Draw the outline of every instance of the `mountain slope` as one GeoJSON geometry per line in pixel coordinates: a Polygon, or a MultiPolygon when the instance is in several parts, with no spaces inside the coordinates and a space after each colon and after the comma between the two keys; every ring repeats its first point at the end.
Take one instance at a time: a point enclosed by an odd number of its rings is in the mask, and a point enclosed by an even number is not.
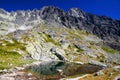
{"type": "Polygon", "coordinates": [[[105,16],[99,16],[88,13],[85,12],[77,8],[73,8],[68,11],[67,13],[58,8],[50,6],[51,7],[44,7],[41,11],[42,18],[41,16],[41,18],[46,21],[46,20],[51,22],[52,21],[56,23],[58,23],[70,28],[74,27],[75,28],[85,30],[88,32],[96,35],[102,39],[106,41],[105,42],[113,48],[119,50],[120,50],[119,42],[120,38],[120,21],[114,20],[105,16]]]}
{"type": "Polygon", "coordinates": [[[85,12],[77,8],[73,8],[66,12],[56,7],[51,6],[48,6],[44,7],[40,10],[35,9],[31,11],[30,10],[24,11],[20,11],[20,10],[15,12],[11,12],[9,13],[1,9],[1,13],[0,15],[1,17],[0,21],[5,21],[19,25],[27,25],[28,27],[35,24],[40,22],[41,20],[41,19],[46,21],[49,25],[51,22],[55,24],[64,26],[70,28],[74,27],[75,28],[85,30],[88,32],[96,35],[105,41],[105,43],[112,47],[113,48],[117,50],[120,50],[120,45],[119,47],[120,41],[120,21],[109,18],[105,16],[99,16],[88,13],[85,12]],[[5,13],[7,14],[4,14],[5,13]]]}
{"type": "MultiPolygon", "coordinates": [[[[104,16],[99,16],[87,13],[77,8],[73,8],[66,12],[56,7],[53,7],[53,6],[47,6],[42,8],[41,10],[35,9],[31,11],[30,10],[22,11],[22,10],[19,10],[15,12],[7,12],[5,10],[2,9],[0,9],[0,54],[3,57],[0,59],[0,64],[2,67],[0,67],[2,73],[4,73],[4,70],[8,70],[8,73],[13,68],[13,71],[12,72],[14,72],[14,69],[16,66],[21,66],[24,67],[25,64],[27,64],[28,66],[32,66],[29,64],[37,60],[37,61],[40,61],[44,65],[44,61],[62,61],[62,63],[59,64],[54,64],[54,62],[50,63],[51,64],[50,66],[47,65],[49,68],[46,69],[50,72],[50,71],[58,70],[59,71],[59,67],[61,67],[61,65],[63,65],[64,62],[64,66],[66,66],[69,65],[69,67],[67,67],[66,71],[68,70],[72,71],[71,74],[67,72],[64,72],[64,74],[66,74],[67,77],[69,75],[70,76],[78,75],[79,77],[80,75],[77,74],[88,74],[90,72],[89,70],[89,64],[91,67],[93,71],[94,69],[93,66],[91,66],[91,64],[96,66],[94,66],[101,70],[101,68],[98,68],[101,67],[105,69],[102,69],[102,70],[106,72],[106,69],[109,69],[110,68],[110,70],[114,69],[114,67],[118,66],[119,67],[120,64],[120,53],[119,50],[120,50],[119,43],[120,43],[120,21],[112,19],[104,16]],[[75,71],[78,69],[82,71],[83,68],[83,72],[76,73],[74,72],[75,71]],[[86,71],[85,71],[86,73],[83,73],[84,71],[83,67],[86,67],[86,64],[87,64],[87,68],[85,68],[86,71]],[[79,67],[78,64],[83,66],[83,67],[79,67]],[[76,70],[75,68],[73,67],[75,65],[77,68],[76,70]],[[69,64],[72,64],[73,66],[70,66],[69,64]],[[51,69],[51,66],[53,66],[53,68],[51,69]],[[50,68],[50,71],[49,71],[49,68],[50,68]],[[68,62],[69,64],[67,64],[68,62]],[[77,64],[76,66],[75,64],[77,64]],[[75,63],[75,64],[72,63],[75,63]],[[7,58],[7,60],[6,59],[7,58]]],[[[111,80],[114,77],[119,74],[119,71],[117,71],[118,69],[115,71],[115,75],[110,76],[111,80]]],[[[91,75],[88,76],[93,76],[97,74],[98,75],[98,73],[95,72],[91,72],[91,75]]],[[[37,70],[38,69],[38,72],[41,67],[40,67],[34,70],[37,70]]],[[[26,72],[26,70],[22,72],[26,72]]],[[[103,76],[107,76],[105,74],[103,76]]],[[[63,70],[66,68],[63,68],[63,70]]],[[[1,80],[2,77],[0,77],[1,80]]],[[[51,72],[52,74],[53,72],[51,72]]],[[[111,73],[112,71],[110,72],[111,73]]],[[[28,76],[25,76],[28,77],[28,76]]],[[[42,72],[42,71],[40,70],[42,72]]]]}

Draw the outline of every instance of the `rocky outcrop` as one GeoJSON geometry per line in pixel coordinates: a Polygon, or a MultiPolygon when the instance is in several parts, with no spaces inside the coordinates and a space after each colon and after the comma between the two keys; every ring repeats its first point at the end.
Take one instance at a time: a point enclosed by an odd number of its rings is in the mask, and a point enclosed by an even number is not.
{"type": "Polygon", "coordinates": [[[59,58],[59,60],[65,61],[65,60],[64,56],[60,55],[60,53],[53,48],[50,49],[50,50],[53,54],[59,58]]]}

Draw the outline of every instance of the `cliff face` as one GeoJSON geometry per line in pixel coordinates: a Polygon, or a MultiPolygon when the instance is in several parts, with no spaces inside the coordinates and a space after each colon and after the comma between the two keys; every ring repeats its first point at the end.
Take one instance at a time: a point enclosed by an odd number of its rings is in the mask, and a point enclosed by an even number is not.
{"type": "Polygon", "coordinates": [[[120,39],[120,21],[111,19],[111,18],[104,16],[99,16],[88,13],[85,12],[77,8],[73,8],[71,9],[67,12],[65,12],[58,8],[50,6],[51,7],[46,7],[42,8],[41,13],[40,15],[42,19],[46,21],[46,20],[50,22],[52,21],[53,22],[61,24],[69,28],[75,27],[74,28],[82,30],[86,30],[88,32],[96,35],[105,41],[105,43],[109,45],[113,48],[117,50],[120,50],[120,45],[119,47],[120,39]]]}

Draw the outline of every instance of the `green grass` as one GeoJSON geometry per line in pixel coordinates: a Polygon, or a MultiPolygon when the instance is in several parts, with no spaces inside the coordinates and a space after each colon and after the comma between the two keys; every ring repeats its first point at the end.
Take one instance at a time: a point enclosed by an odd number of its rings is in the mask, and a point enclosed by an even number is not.
{"type": "Polygon", "coordinates": [[[85,51],[81,48],[78,48],[74,45],[69,45],[68,48],[69,50],[74,51],[74,49],[77,49],[76,52],[81,52],[85,51]]]}
{"type": "Polygon", "coordinates": [[[75,49],[75,46],[71,45],[70,46],[69,44],[68,49],[72,51],[75,49]]]}
{"type": "Polygon", "coordinates": [[[20,43],[15,40],[11,40],[14,42],[12,43],[8,42],[10,41],[3,40],[1,44],[0,45],[0,49],[4,51],[10,51],[17,50],[21,50],[26,51],[26,49],[25,44],[20,43]],[[4,46],[2,46],[2,44],[7,44],[4,46]]]}
{"type": "Polygon", "coordinates": [[[72,30],[68,30],[68,31],[70,35],[70,37],[73,36],[79,38],[80,40],[84,39],[77,33],[75,32],[77,31],[72,30]]]}
{"type": "Polygon", "coordinates": [[[24,64],[33,62],[33,60],[22,60],[22,57],[19,53],[12,51],[11,52],[0,50],[0,70],[5,69],[14,68],[12,67],[18,66],[22,66],[24,64]]]}
{"type": "Polygon", "coordinates": [[[78,47],[74,45],[74,48],[77,48],[77,50],[75,51],[79,52],[83,52],[85,50],[83,49],[79,47],[79,49],[78,47]]]}
{"type": "Polygon", "coordinates": [[[113,54],[117,52],[113,49],[109,47],[102,47],[102,49],[108,53],[112,53],[113,54]]]}
{"type": "Polygon", "coordinates": [[[81,49],[78,49],[77,52],[83,52],[85,50],[81,49]]]}
{"type": "Polygon", "coordinates": [[[57,42],[53,39],[47,34],[45,34],[39,33],[40,36],[44,38],[42,39],[44,39],[46,43],[49,42],[50,42],[57,46],[61,46],[62,45],[58,42],[57,42]]]}
{"type": "Polygon", "coordinates": [[[94,45],[95,44],[93,40],[92,42],[91,40],[90,45],[94,45]]]}
{"type": "Polygon", "coordinates": [[[26,50],[25,45],[16,41],[17,40],[13,40],[12,39],[13,43],[8,42],[10,41],[2,40],[1,44],[0,45],[0,69],[7,69],[17,66],[22,66],[24,64],[33,62],[33,60],[23,60],[22,57],[22,55],[21,55],[16,51],[20,50],[24,51],[24,55],[23,56],[28,55],[27,51],[26,50]],[[7,44],[3,46],[2,45],[2,44],[7,44]]]}

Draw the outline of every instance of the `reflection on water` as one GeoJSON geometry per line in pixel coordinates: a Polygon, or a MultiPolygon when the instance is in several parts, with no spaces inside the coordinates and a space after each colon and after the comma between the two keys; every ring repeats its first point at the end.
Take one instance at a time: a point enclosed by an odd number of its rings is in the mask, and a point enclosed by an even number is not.
{"type": "Polygon", "coordinates": [[[50,61],[48,62],[44,62],[38,65],[34,65],[29,67],[29,71],[30,70],[34,72],[36,72],[43,75],[49,75],[54,74],[59,72],[57,70],[58,68],[63,69],[65,63],[64,62],[56,61],[50,61]]]}
{"type": "Polygon", "coordinates": [[[71,63],[67,63],[59,61],[50,61],[48,62],[44,62],[38,65],[34,65],[29,67],[29,70],[37,73],[43,75],[50,75],[59,74],[58,70],[62,70],[63,72],[62,73],[67,76],[71,76],[80,74],[84,74],[93,73],[98,71],[102,69],[104,67],[90,64],[85,64],[71,63]]]}
{"type": "Polygon", "coordinates": [[[90,64],[84,64],[80,65],[82,64],[72,63],[67,63],[69,64],[65,64],[65,68],[63,70],[65,75],[67,76],[71,76],[81,74],[87,74],[96,72],[104,68],[101,66],[90,64]]]}

